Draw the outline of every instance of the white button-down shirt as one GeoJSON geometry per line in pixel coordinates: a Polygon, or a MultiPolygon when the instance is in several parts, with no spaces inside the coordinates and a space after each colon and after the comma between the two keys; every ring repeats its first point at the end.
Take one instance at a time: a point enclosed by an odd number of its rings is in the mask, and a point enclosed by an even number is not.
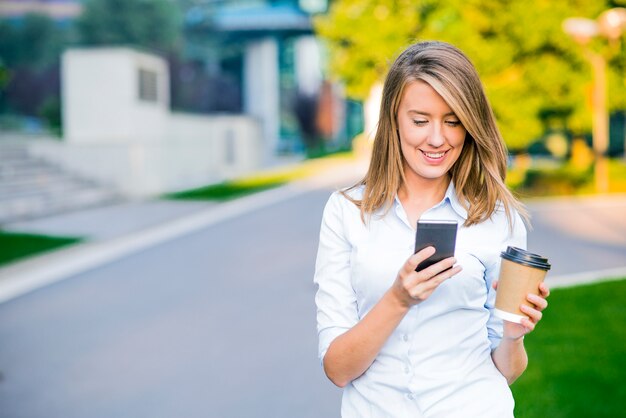
{"type": "MultiPolygon", "coordinates": [[[[342,404],[342,418],[462,417],[501,418],[513,416],[513,399],[506,380],[493,364],[491,354],[502,338],[502,321],[492,315],[496,296],[491,284],[499,272],[500,252],[510,245],[526,249],[526,229],[517,212],[512,232],[503,209],[497,210],[489,220],[470,227],[463,226],[467,213],[458,201],[454,187],[451,182],[442,201],[424,213],[420,219],[459,221],[455,257],[464,270],[439,286],[427,300],[411,308],[384,345],[368,370],[344,388],[342,404]]],[[[351,328],[369,312],[393,283],[400,268],[414,252],[415,226],[409,224],[405,211],[397,198],[391,210],[373,215],[367,225],[362,222],[358,208],[337,191],[330,198],[324,211],[316,266],[315,281],[318,286],[316,297],[320,361],[334,339],[351,328]]],[[[360,200],[363,191],[360,187],[349,193],[360,200]]]]}

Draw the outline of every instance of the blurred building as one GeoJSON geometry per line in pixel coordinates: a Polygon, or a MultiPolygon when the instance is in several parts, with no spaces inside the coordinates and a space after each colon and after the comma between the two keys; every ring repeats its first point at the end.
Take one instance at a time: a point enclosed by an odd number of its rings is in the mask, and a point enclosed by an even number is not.
{"type": "Polygon", "coordinates": [[[72,20],[79,16],[82,12],[82,2],[75,0],[0,0],[0,18],[19,18],[30,13],[34,13],[46,15],[56,20],[72,20]]]}
{"type": "MultiPolygon", "coordinates": [[[[0,152],[0,159],[15,155],[14,162],[0,161],[2,166],[31,167],[27,170],[0,170],[0,221],[18,216],[40,216],[49,208],[64,210],[87,203],[95,204],[116,195],[143,197],[197,187],[244,175],[278,163],[283,153],[301,158],[305,151],[312,154],[349,148],[351,137],[362,131],[363,118],[361,104],[345,99],[341,85],[329,82],[324,73],[325,48],[313,34],[312,17],[327,10],[328,0],[178,0],[184,11],[184,50],[170,56],[160,56],[132,47],[73,48],[65,51],[60,61],[56,49],[43,70],[19,72],[13,67],[10,81],[0,92],[0,111],[9,109],[7,123],[0,121],[0,146],[11,146],[11,152],[0,152]],[[107,190],[70,202],[67,191],[77,183],[87,192],[101,185],[107,190]],[[43,114],[56,118],[62,127],[61,141],[47,132],[43,114]],[[38,192],[25,197],[22,184],[36,184],[38,192]],[[21,127],[2,130],[3,126],[18,126],[18,120],[21,127]]],[[[67,0],[0,0],[0,18],[16,28],[37,14],[49,16],[57,26],[70,28],[82,10],[82,2],[67,0]]]]}
{"type": "MultiPolygon", "coordinates": [[[[363,128],[361,104],[345,99],[341,86],[327,82],[323,73],[325,55],[323,47],[314,35],[312,21],[314,14],[327,12],[329,0],[176,0],[184,12],[184,39],[182,52],[165,57],[170,68],[171,106],[177,112],[247,114],[260,120],[264,137],[268,145],[265,160],[269,162],[275,154],[300,152],[317,148],[333,149],[349,147],[349,140],[363,128]]],[[[45,71],[14,69],[5,89],[0,111],[8,109],[18,118],[24,116],[21,125],[33,132],[45,130],[46,125],[60,131],[60,118],[53,113],[60,108],[60,72],[57,59],[47,57],[45,71]]],[[[84,0],[0,0],[0,20],[11,21],[17,25],[27,16],[36,14],[48,16],[61,26],[68,27],[81,15],[84,0]]],[[[50,48],[46,43],[37,48],[50,48]]]]}
{"type": "Polygon", "coordinates": [[[351,138],[362,130],[362,111],[360,104],[346,100],[340,85],[328,83],[323,72],[325,55],[323,46],[313,34],[312,17],[327,10],[328,0],[247,0],[231,1],[227,0],[200,4],[188,10],[185,17],[185,25],[189,34],[188,56],[203,61],[209,66],[227,74],[238,86],[226,95],[239,95],[235,101],[241,105],[237,110],[260,119],[270,154],[299,152],[305,149],[348,147],[351,138]],[[206,45],[213,50],[207,55],[206,45]]]}

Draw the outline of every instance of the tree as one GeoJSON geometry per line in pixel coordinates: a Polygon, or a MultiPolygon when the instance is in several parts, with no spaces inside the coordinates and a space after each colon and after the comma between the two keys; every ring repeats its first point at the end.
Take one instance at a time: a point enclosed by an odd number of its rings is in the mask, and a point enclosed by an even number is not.
{"type": "Polygon", "coordinates": [[[181,19],[178,6],[172,0],[87,0],[82,14],[77,23],[78,30],[83,44],[92,45],[135,45],[152,49],[163,52],[168,52],[173,50],[177,44],[180,34],[181,19]]]}
{"type": "Polygon", "coordinates": [[[0,59],[7,68],[24,67],[42,69],[58,61],[58,55],[68,35],[66,30],[57,26],[49,17],[39,14],[27,14],[19,24],[6,20],[0,22],[0,59]]]}
{"type": "Polygon", "coordinates": [[[0,21],[0,112],[36,116],[41,115],[41,109],[44,103],[58,101],[59,91],[59,53],[71,37],[71,29],[56,23],[48,16],[40,14],[27,14],[22,19],[13,21],[5,20],[0,21]]]}
{"type": "MultiPolygon", "coordinates": [[[[523,0],[488,0],[408,1],[341,0],[334,2],[328,15],[320,17],[315,24],[320,34],[328,40],[331,57],[331,71],[346,82],[350,94],[364,98],[374,82],[382,79],[392,59],[409,43],[419,39],[437,39],[450,42],[464,51],[475,64],[483,81],[504,137],[509,147],[516,150],[525,148],[545,131],[545,115],[556,115],[567,120],[569,129],[579,133],[588,129],[591,123],[588,102],[591,71],[579,47],[561,29],[562,22],[566,17],[581,16],[595,18],[601,11],[615,5],[605,1],[534,0],[531,4],[523,0]]],[[[623,76],[623,63],[626,56],[623,46],[610,64],[611,94],[611,109],[626,108],[626,87],[623,76]]],[[[601,50],[604,46],[599,43],[591,47],[601,50]]]]}

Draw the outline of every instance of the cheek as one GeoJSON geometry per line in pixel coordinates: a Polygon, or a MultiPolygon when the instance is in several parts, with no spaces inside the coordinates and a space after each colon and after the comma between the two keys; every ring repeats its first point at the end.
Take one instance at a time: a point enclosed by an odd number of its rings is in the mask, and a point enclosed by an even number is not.
{"type": "Polygon", "coordinates": [[[463,128],[456,136],[456,140],[458,144],[457,146],[460,148],[463,146],[467,135],[467,131],[464,129],[463,128]]]}
{"type": "Polygon", "coordinates": [[[460,155],[465,143],[466,134],[465,130],[460,132],[456,132],[450,136],[448,137],[448,141],[451,146],[453,147],[455,154],[460,155]]]}
{"type": "Polygon", "coordinates": [[[400,141],[400,145],[401,151],[403,157],[414,155],[420,143],[421,142],[414,137],[408,137],[404,136],[400,141]]]}
{"type": "Polygon", "coordinates": [[[421,136],[417,130],[413,129],[400,127],[399,132],[400,141],[402,148],[407,147],[411,148],[417,146],[421,143],[421,136]]]}

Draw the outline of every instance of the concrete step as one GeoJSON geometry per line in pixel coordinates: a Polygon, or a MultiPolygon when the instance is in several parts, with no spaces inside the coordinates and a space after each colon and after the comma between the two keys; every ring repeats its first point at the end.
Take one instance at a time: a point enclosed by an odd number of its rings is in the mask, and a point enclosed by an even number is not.
{"type": "Polygon", "coordinates": [[[42,173],[55,172],[59,172],[64,171],[59,167],[38,161],[26,160],[2,160],[2,164],[0,166],[0,181],[16,177],[34,175],[42,173]]]}
{"type": "Polygon", "coordinates": [[[8,222],[44,216],[123,200],[115,191],[44,160],[29,154],[27,145],[21,144],[11,144],[0,142],[0,225],[8,222]]]}
{"type": "Polygon", "coordinates": [[[24,178],[18,178],[11,181],[4,182],[0,181],[0,196],[7,195],[14,193],[19,195],[27,192],[29,193],[34,190],[45,189],[45,188],[54,189],[59,187],[59,185],[67,184],[97,187],[95,183],[87,180],[82,179],[63,173],[57,173],[24,178]]]}
{"type": "Polygon", "coordinates": [[[96,206],[122,201],[120,196],[106,190],[98,189],[92,190],[84,190],[80,192],[74,193],[71,199],[63,198],[63,196],[53,195],[43,196],[39,195],[35,196],[25,196],[1,202],[0,207],[0,224],[29,219],[96,206]]]}
{"type": "Polygon", "coordinates": [[[40,195],[42,196],[63,194],[66,198],[71,197],[71,193],[79,192],[83,190],[97,190],[102,188],[90,184],[86,184],[76,180],[70,180],[66,181],[62,181],[38,185],[26,188],[4,188],[0,186],[0,204],[5,201],[15,198],[40,195]]]}
{"type": "Polygon", "coordinates": [[[28,152],[27,147],[23,146],[10,146],[4,145],[0,150],[0,159],[17,159],[24,158],[28,157],[28,152]]]}

